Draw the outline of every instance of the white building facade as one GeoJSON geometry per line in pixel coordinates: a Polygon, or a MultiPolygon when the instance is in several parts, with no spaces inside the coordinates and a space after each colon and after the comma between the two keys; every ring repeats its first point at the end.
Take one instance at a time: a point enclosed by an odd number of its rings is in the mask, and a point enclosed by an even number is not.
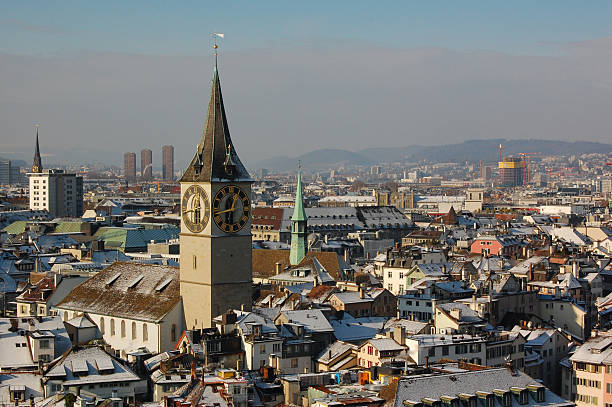
{"type": "Polygon", "coordinates": [[[67,173],[62,170],[53,169],[49,169],[38,173],[28,173],[29,181],[29,208],[32,210],[45,210],[55,217],[80,217],[83,212],[83,182],[82,177],[67,173]]]}

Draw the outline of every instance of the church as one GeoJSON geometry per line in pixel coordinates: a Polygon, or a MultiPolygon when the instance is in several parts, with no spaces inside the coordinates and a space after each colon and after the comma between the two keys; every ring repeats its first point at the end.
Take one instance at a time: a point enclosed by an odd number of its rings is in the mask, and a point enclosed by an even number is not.
{"type": "Polygon", "coordinates": [[[172,349],[184,329],[207,328],[212,327],[212,319],[230,309],[251,310],[252,299],[251,186],[253,181],[240,160],[231,140],[222,96],[216,57],[210,97],[203,133],[192,160],[181,179],[181,194],[180,268],[150,265],[134,262],[114,264],[79,286],[58,305],[54,312],[65,320],[85,314],[97,325],[101,335],[117,353],[124,355],[144,345],[154,353],[172,349]]]}
{"type": "Polygon", "coordinates": [[[183,301],[186,329],[211,327],[212,319],[230,309],[250,310],[252,301],[251,189],[252,179],[240,160],[231,139],[222,96],[216,57],[210,99],[202,137],[191,162],[181,178],[180,293],[183,301]]]}

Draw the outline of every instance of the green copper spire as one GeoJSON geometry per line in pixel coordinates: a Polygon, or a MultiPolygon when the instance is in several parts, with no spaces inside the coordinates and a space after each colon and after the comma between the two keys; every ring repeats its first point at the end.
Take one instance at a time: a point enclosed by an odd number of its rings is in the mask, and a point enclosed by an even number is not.
{"type": "Polygon", "coordinates": [[[299,264],[306,255],[307,245],[307,217],[304,209],[302,192],[301,171],[301,164],[298,168],[297,183],[295,205],[293,215],[291,219],[292,224],[291,229],[291,239],[290,260],[290,264],[294,266],[299,264]]]}
{"type": "Polygon", "coordinates": [[[297,183],[295,205],[293,215],[291,221],[306,221],[306,215],[303,204],[302,188],[301,173],[301,165],[298,166],[297,183]]]}

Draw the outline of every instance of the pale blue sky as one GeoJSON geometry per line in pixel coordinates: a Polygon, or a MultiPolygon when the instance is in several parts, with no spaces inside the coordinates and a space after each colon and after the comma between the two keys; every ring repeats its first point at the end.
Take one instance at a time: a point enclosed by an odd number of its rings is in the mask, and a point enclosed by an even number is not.
{"type": "Polygon", "coordinates": [[[550,53],[547,42],[569,42],[608,36],[612,33],[612,2],[591,0],[587,2],[557,0],[553,1],[287,1],[96,1],[44,1],[4,2],[0,35],[9,41],[1,41],[1,52],[24,54],[68,53],[78,51],[103,51],[171,55],[198,55],[207,52],[208,36],[213,27],[227,34],[231,40],[224,45],[227,51],[280,46],[321,46],[326,39],[353,41],[393,47],[424,47],[435,46],[461,50],[491,50],[516,53],[550,53]]]}
{"type": "Polygon", "coordinates": [[[151,148],[157,165],[162,143],[175,144],[178,168],[192,156],[194,146],[199,140],[211,79],[210,33],[214,30],[227,34],[221,45],[221,77],[231,133],[239,153],[247,163],[277,155],[296,155],[323,147],[357,150],[365,147],[452,143],[468,139],[494,137],[610,141],[612,97],[612,2],[606,1],[328,1],[103,1],[4,1],[0,18],[0,151],[30,157],[33,122],[41,123],[41,148],[57,160],[94,158],[121,163],[122,152],[151,148]]]}

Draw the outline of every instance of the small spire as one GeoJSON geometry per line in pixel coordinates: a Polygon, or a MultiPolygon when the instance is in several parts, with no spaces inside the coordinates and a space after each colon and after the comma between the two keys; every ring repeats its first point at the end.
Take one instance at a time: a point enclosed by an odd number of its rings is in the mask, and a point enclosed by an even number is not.
{"type": "Polygon", "coordinates": [[[302,180],[301,177],[301,160],[298,164],[297,185],[296,190],[296,194],[294,210],[293,215],[291,219],[297,221],[306,220],[306,215],[303,204],[302,180]]]}
{"type": "Polygon", "coordinates": [[[38,173],[42,172],[42,162],[40,154],[39,143],[39,138],[38,131],[39,125],[35,123],[36,132],[35,151],[33,160],[32,169],[31,169],[33,173],[38,173]]]}

